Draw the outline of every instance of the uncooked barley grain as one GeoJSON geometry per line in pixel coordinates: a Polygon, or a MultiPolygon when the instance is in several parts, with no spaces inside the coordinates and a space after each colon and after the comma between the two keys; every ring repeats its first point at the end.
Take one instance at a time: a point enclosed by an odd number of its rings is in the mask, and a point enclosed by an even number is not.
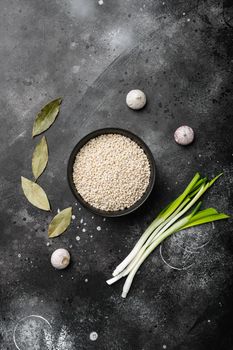
{"type": "Polygon", "coordinates": [[[107,211],[112,211],[123,210],[130,207],[140,199],[145,192],[149,184],[150,174],[150,165],[147,156],[140,146],[129,138],[119,134],[105,134],[92,139],[83,146],[78,153],[75,160],[73,170],[73,180],[78,192],[86,202],[96,208],[107,211]]]}

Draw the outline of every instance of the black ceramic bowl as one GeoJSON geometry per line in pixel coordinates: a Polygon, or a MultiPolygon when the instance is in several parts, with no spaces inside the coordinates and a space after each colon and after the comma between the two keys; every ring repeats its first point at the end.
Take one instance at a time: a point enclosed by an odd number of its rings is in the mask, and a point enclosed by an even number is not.
{"type": "Polygon", "coordinates": [[[73,193],[76,198],[81,204],[92,212],[99,215],[107,217],[117,217],[125,215],[131,213],[140,207],[146,200],[149,196],[153,188],[155,180],[155,164],[153,156],[150,150],[146,144],[137,136],[129,131],[123,129],[115,128],[103,128],[90,133],[80,140],[74,148],[70,156],[68,163],[68,173],[67,171],[69,185],[73,193]],[[147,156],[150,166],[151,171],[149,184],[145,192],[141,198],[135,203],[130,207],[124,210],[112,211],[107,211],[101,210],[92,206],[83,199],[76,189],[73,180],[73,165],[77,154],[84,145],[90,140],[94,138],[104,134],[119,134],[125,136],[129,138],[138,144],[144,151],[147,156]]]}

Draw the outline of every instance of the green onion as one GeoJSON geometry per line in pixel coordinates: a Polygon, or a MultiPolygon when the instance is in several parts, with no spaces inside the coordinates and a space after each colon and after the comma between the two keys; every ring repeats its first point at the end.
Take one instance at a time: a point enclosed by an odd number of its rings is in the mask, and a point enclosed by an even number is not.
{"type": "Polygon", "coordinates": [[[183,193],[174,201],[163,210],[155,219],[149,226],[139,240],[131,252],[113,272],[113,276],[117,275],[130,263],[140,250],[140,249],[146,241],[148,238],[154,231],[157,228],[174,212],[189,193],[193,188],[196,183],[199,179],[200,175],[197,173],[192,180],[183,193]]]}
{"type": "Polygon", "coordinates": [[[126,297],[129,291],[135,275],[143,262],[157,246],[169,236],[181,230],[198,225],[229,218],[229,216],[222,213],[218,213],[216,209],[210,208],[199,211],[201,205],[201,201],[197,204],[190,214],[184,216],[194,205],[209,187],[210,188],[214,183],[222,174],[217,176],[209,182],[208,182],[207,178],[200,178],[200,175],[197,173],[181,195],[162,210],[145,231],[128,256],[117,266],[113,273],[113,277],[106,282],[110,285],[114,283],[121,278],[127,276],[123,289],[122,297],[126,297]]]}

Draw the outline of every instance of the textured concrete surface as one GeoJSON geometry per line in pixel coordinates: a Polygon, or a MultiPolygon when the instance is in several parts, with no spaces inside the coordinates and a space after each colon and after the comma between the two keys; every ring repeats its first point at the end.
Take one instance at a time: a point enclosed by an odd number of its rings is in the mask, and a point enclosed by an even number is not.
{"type": "Polygon", "coordinates": [[[167,241],[149,257],[136,278],[128,298],[124,300],[120,297],[122,282],[109,287],[105,282],[118,262],[124,257],[156,213],[181,191],[197,170],[209,177],[224,171],[224,175],[205,197],[205,203],[227,213],[232,213],[232,196],[233,124],[232,120],[233,56],[232,42],[233,38],[233,12],[230,1],[166,1],[48,0],[1,1],[0,24],[1,154],[1,205],[0,264],[1,268],[0,331],[0,350],[8,350],[17,349],[80,350],[92,349],[129,350],[178,349],[182,350],[233,349],[232,324],[233,315],[232,282],[233,265],[232,260],[233,245],[231,221],[207,225],[179,233],[167,241]],[[130,130],[142,137],[152,151],[157,165],[157,179],[153,194],[145,206],[133,215],[113,220],[93,216],[74,201],[66,180],[66,168],[69,155],[76,142],[88,132],[104,126],[119,126],[130,130]],[[47,192],[53,207],[52,213],[45,213],[31,206],[24,198],[20,186],[20,175],[31,178],[31,155],[36,141],[31,139],[31,130],[35,115],[46,102],[58,96],[64,97],[61,112],[55,124],[46,134],[50,153],[48,168],[39,181],[47,192]],[[57,210],[73,205],[75,218],[68,232],[49,242],[46,231],[48,223],[57,210]],[[131,88],[141,88],[149,96],[146,108],[139,112],[130,111],[125,104],[125,95],[131,88]],[[50,254],[58,247],[68,247],[72,257],[72,265],[63,272],[55,271],[50,265],[50,254]],[[173,142],[173,131],[183,123],[195,128],[196,136],[195,144],[186,148],[180,147],[173,142]],[[90,341],[90,332],[98,332],[97,341],[90,341]]]}

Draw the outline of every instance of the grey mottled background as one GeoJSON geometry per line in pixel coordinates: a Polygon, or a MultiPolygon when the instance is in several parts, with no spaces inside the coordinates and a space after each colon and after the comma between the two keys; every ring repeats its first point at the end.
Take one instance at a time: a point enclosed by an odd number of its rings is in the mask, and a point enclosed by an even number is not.
{"type": "Polygon", "coordinates": [[[232,213],[232,194],[233,124],[232,120],[233,56],[233,5],[231,1],[114,0],[48,0],[0,0],[0,36],[1,172],[1,200],[0,265],[1,269],[0,330],[0,350],[15,350],[14,337],[19,349],[66,350],[150,350],[165,349],[196,350],[233,349],[232,322],[233,315],[232,282],[233,265],[232,260],[233,245],[231,221],[207,225],[179,233],[164,243],[160,252],[158,248],[142,267],[126,301],[120,297],[122,282],[108,288],[105,282],[118,262],[126,255],[143,230],[163,205],[171,201],[184,187],[197,170],[210,177],[224,171],[224,175],[205,197],[205,203],[227,213],[232,213]],[[68,187],[66,176],[66,166],[70,152],[79,139],[90,131],[107,126],[118,126],[131,130],[144,139],[153,152],[157,167],[156,185],[152,196],[145,206],[133,215],[115,220],[94,217],[76,203],[68,187]],[[31,155],[36,141],[31,139],[31,130],[35,115],[46,102],[59,96],[63,97],[61,112],[54,126],[46,133],[50,155],[48,168],[39,181],[48,193],[53,209],[53,213],[42,212],[31,206],[23,196],[20,187],[20,175],[31,178],[31,155]],[[47,237],[47,225],[56,211],[71,205],[74,209],[75,218],[68,232],[50,243],[47,237]],[[52,251],[57,247],[67,247],[72,254],[72,265],[64,272],[54,271],[49,262],[52,251]],[[128,110],[125,104],[125,95],[131,88],[141,88],[147,94],[148,103],[145,109],[139,112],[128,110]],[[178,147],[173,140],[173,131],[183,123],[192,126],[196,134],[196,142],[188,148],[178,147]],[[89,336],[92,331],[98,332],[98,339],[92,343],[89,336]],[[170,268],[162,259],[160,253],[166,262],[177,269],[170,268]],[[22,319],[34,314],[43,318],[33,317],[22,319]]]}

